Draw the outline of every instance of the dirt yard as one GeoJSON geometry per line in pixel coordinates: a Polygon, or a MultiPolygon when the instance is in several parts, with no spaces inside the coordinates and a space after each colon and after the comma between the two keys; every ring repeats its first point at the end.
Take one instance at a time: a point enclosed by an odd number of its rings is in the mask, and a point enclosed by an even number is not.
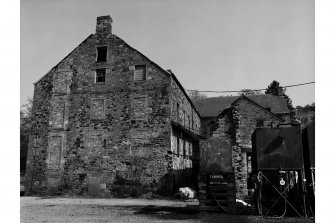
{"type": "Polygon", "coordinates": [[[172,200],[144,199],[94,199],[72,198],[59,198],[25,197],[21,197],[20,203],[21,217],[21,223],[28,222],[78,222],[82,223],[87,222],[125,222],[129,223],[134,222],[138,223],[143,222],[178,222],[182,223],[197,222],[216,223],[221,222],[255,223],[280,222],[293,223],[314,222],[314,219],[298,218],[283,218],[279,219],[271,218],[272,219],[248,215],[243,215],[237,216],[221,213],[198,212],[197,208],[198,202],[194,201],[189,202],[172,200]]]}

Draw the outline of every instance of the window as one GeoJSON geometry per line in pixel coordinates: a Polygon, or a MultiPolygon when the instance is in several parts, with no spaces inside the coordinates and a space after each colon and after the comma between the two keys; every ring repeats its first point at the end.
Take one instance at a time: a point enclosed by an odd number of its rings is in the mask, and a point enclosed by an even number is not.
{"type": "Polygon", "coordinates": [[[192,157],[192,145],[193,144],[189,143],[189,155],[188,153],[189,157],[192,157]]]}
{"type": "Polygon", "coordinates": [[[134,76],[134,80],[137,81],[147,80],[146,79],[146,65],[139,65],[135,66],[134,76]]]}
{"type": "Polygon", "coordinates": [[[180,120],[180,116],[179,112],[180,108],[179,103],[177,103],[177,122],[181,121],[180,120]]]}
{"type": "Polygon", "coordinates": [[[61,100],[55,100],[53,104],[51,112],[50,123],[49,123],[52,128],[62,128],[64,125],[64,119],[65,105],[65,101],[61,100]]]}
{"type": "Polygon", "coordinates": [[[185,160],[186,154],[186,142],[187,141],[183,140],[183,156],[185,160]]]}
{"type": "Polygon", "coordinates": [[[257,119],[256,122],[256,127],[263,127],[264,125],[264,119],[257,119]]]}
{"type": "Polygon", "coordinates": [[[102,68],[104,69],[97,69],[96,72],[96,83],[105,83],[106,69],[107,68],[102,68]]]}
{"type": "Polygon", "coordinates": [[[61,154],[62,146],[62,136],[52,136],[49,143],[49,159],[48,168],[51,169],[59,169],[60,165],[61,154]]]}
{"type": "Polygon", "coordinates": [[[186,120],[185,111],[183,111],[183,126],[186,126],[186,120]]]}
{"type": "Polygon", "coordinates": [[[103,99],[93,99],[92,102],[92,119],[101,119],[105,118],[105,100],[103,99]]]}
{"type": "Polygon", "coordinates": [[[180,151],[180,140],[177,136],[177,157],[179,157],[180,151]]]}
{"type": "Polygon", "coordinates": [[[190,124],[191,126],[190,121],[191,123],[190,119],[190,115],[188,115],[188,126],[189,130],[191,127],[190,124]]]}
{"type": "Polygon", "coordinates": [[[146,119],[147,117],[147,97],[142,96],[140,97],[134,97],[132,103],[133,108],[132,115],[134,119],[146,119]]]}
{"type": "Polygon", "coordinates": [[[97,47],[97,62],[106,62],[107,60],[107,46],[100,46],[102,47],[97,47]]]}

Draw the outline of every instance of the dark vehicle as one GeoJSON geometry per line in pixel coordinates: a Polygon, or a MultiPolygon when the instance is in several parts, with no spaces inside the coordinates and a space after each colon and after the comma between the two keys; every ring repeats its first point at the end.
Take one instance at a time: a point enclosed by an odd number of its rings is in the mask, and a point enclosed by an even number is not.
{"type": "Polygon", "coordinates": [[[257,176],[258,181],[256,191],[256,209],[259,214],[265,216],[271,215],[282,216],[287,215],[310,216],[314,215],[314,195],[308,187],[312,183],[314,189],[314,133],[314,129],[305,130],[301,131],[300,124],[273,128],[256,128],[253,134],[252,138],[254,158],[253,162],[254,166],[254,172],[257,176]],[[301,133],[308,131],[305,135],[301,133]]]}

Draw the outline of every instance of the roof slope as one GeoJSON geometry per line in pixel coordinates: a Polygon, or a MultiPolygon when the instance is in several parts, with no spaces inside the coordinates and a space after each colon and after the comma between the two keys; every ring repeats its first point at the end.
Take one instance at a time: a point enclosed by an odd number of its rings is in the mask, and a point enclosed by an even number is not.
{"type": "Polygon", "coordinates": [[[156,66],[163,72],[169,76],[171,76],[173,79],[177,84],[180,88],[181,90],[184,94],[188,101],[194,109],[197,114],[201,117],[201,115],[197,108],[194,104],[194,103],[189,97],[183,86],[181,84],[173,72],[171,71],[164,70],[163,68],[139,51],[131,46],[126,42],[122,39],[114,34],[112,35],[117,38],[125,44],[126,46],[135,51],[141,55],[149,61],[156,66]]]}
{"type": "MultiPolygon", "coordinates": [[[[163,68],[153,61],[136,49],[131,46],[122,39],[116,35],[114,34],[113,33],[112,37],[117,39],[123,42],[126,46],[135,51],[145,58],[160,69],[161,71],[169,76],[171,76],[180,88],[191,105],[194,109],[197,114],[201,117],[199,111],[197,111],[196,107],[193,102],[189,97],[184,88],[179,81],[173,72],[169,72],[169,71],[163,69],[163,68]]],[[[47,74],[55,68],[68,57],[80,46],[83,44],[92,37],[95,35],[93,34],[91,34],[83,41],[73,50],[56,65],[53,67],[37,81],[34,84],[34,85],[41,81],[47,74]]]]}
{"type": "MultiPolygon", "coordinates": [[[[194,104],[197,109],[202,117],[214,117],[218,115],[225,109],[230,107],[232,103],[242,96],[226,96],[224,97],[215,97],[199,99],[194,102],[194,104]]],[[[278,114],[279,113],[290,113],[285,100],[282,96],[277,96],[266,94],[259,95],[255,95],[245,96],[254,102],[258,104],[264,108],[270,108],[272,113],[278,114]]]]}

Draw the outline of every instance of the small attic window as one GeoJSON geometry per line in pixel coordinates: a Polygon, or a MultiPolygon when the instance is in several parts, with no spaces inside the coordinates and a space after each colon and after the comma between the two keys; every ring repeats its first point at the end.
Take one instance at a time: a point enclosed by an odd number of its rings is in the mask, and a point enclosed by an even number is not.
{"type": "Polygon", "coordinates": [[[107,46],[100,46],[102,47],[97,47],[97,62],[106,62],[107,60],[107,46]]]}
{"type": "Polygon", "coordinates": [[[146,65],[137,65],[136,67],[135,65],[134,77],[134,81],[139,81],[146,80],[146,65]]]}
{"type": "Polygon", "coordinates": [[[102,68],[104,69],[97,69],[96,72],[96,83],[105,83],[106,69],[107,68],[102,68]]]}
{"type": "Polygon", "coordinates": [[[264,127],[264,119],[257,119],[256,122],[256,127],[264,127]]]}

